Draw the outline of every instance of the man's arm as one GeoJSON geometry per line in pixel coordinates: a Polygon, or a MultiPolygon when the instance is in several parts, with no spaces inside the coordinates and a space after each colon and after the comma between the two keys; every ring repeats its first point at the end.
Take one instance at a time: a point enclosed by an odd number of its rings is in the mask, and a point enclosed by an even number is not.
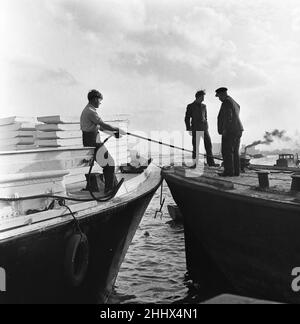
{"type": "Polygon", "coordinates": [[[218,117],[218,132],[221,136],[223,133],[223,120],[224,116],[223,109],[223,105],[222,105],[219,112],[218,117]]]}
{"type": "Polygon", "coordinates": [[[189,106],[187,106],[185,118],[186,129],[187,131],[191,131],[192,130],[191,125],[191,116],[192,118],[191,111],[191,107],[189,106]]]}
{"type": "Polygon", "coordinates": [[[233,114],[233,108],[232,103],[226,100],[223,104],[223,131],[222,135],[226,135],[226,133],[230,132],[231,128],[232,130],[233,114]]]}
{"type": "Polygon", "coordinates": [[[127,132],[117,127],[114,127],[106,123],[101,120],[99,123],[101,131],[106,132],[113,132],[116,138],[118,138],[118,139],[122,137],[122,135],[127,135],[127,132]]]}
{"type": "Polygon", "coordinates": [[[95,124],[100,126],[100,130],[105,132],[106,131],[117,133],[123,135],[125,134],[125,132],[116,127],[114,127],[104,122],[99,116],[97,112],[91,110],[88,116],[91,121],[95,124]]]}
{"type": "Polygon", "coordinates": [[[207,109],[205,104],[204,106],[204,114],[205,122],[209,121],[207,119],[207,109]]]}
{"type": "Polygon", "coordinates": [[[101,131],[107,131],[116,132],[120,129],[115,127],[114,127],[104,122],[100,119],[98,122],[98,126],[99,124],[100,126],[101,131]]]}

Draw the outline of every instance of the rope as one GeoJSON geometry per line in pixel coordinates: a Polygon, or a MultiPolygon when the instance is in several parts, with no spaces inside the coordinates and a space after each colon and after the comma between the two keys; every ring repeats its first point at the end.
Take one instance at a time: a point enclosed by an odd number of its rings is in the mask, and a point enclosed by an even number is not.
{"type": "Polygon", "coordinates": [[[163,198],[163,181],[161,185],[160,201],[160,209],[158,210],[156,210],[154,218],[156,218],[159,213],[161,214],[161,220],[163,216],[163,214],[162,209],[164,205],[165,201],[165,198],[163,198]]]}
{"type": "MultiPolygon", "coordinates": [[[[122,179],[118,185],[112,193],[105,198],[101,198],[96,197],[88,185],[88,190],[90,194],[93,199],[94,200],[98,202],[106,202],[112,199],[116,194],[120,186],[124,181],[124,179],[122,179]]],[[[110,136],[104,140],[105,141],[98,146],[95,150],[89,171],[88,176],[89,183],[91,183],[91,172],[94,165],[95,159],[96,161],[96,156],[98,151],[110,138],[114,136],[115,135],[112,135],[110,136]]]]}
{"type": "Polygon", "coordinates": [[[76,227],[81,237],[82,240],[84,234],[80,226],[80,224],[78,220],[75,216],[73,212],[69,206],[67,206],[64,199],[62,199],[58,201],[59,205],[68,209],[68,210],[72,216],[76,227]]]}
{"type": "MultiPolygon", "coordinates": [[[[145,140],[149,142],[157,143],[157,144],[165,146],[176,149],[180,150],[184,152],[194,153],[193,152],[193,151],[185,149],[185,148],[180,147],[172,145],[167,144],[160,141],[157,141],[150,138],[148,138],[134,134],[127,132],[126,134],[130,136],[131,136],[145,140]]],[[[221,158],[200,153],[197,153],[200,155],[206,157],[211,157],[217,160],[223,161],[223,159],[221,158]]]]}

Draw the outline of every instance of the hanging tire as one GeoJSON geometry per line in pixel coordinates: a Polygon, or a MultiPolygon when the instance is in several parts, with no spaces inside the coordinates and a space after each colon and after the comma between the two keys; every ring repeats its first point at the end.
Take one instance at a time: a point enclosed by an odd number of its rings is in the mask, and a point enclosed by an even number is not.
{"type": "Polygon", "coordinates": [[[82,234],[77,233],[72,235],[69,239],[67,243],[65,255],[65,271],[69,284],[73,287],[77,287],[81,285],[85,278],[87,273],[89,261],[89,249],[88,240],[86,235],[82,233],[82,234]]]}

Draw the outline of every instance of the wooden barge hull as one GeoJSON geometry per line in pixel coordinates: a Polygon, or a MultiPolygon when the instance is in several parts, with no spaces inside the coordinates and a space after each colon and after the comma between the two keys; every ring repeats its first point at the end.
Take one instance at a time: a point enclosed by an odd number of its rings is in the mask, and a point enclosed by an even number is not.
{"type": "Polygon", "coordinates": [[[206,185],[194,179],[189,180],[171,171],[163,171],[163,176],[169,187],[174,199],[184,216],[184,224],[187,267],[190,275],[195,282],[209,286],[209,282],[217,290],[216,281],[227,292],[257,298],[292,303],[300,303],[300,293],[292,290],[292,283],[296,278],[292,276],[292,270],[300,266],[300,205],[294,205],[233,194],[229,191],[217,189],[206,185]]]}
{"type": "Polygon", "coordinates": [[[64,221],[54,222],[45,228],[41,227],[25,234],[15,235],[14,237],[0,240],[0,265],[6,272],[6,292],[0,292],[0,303],[105,303],[111,292],[121,265],[130,244],[144,213],[161,182],[160,175],[151,181],[147,188],[143,188],[137,193],[121,198],[115,198],[101,208],[91,208],[91,212],[78,219],[81,229],[87,237],[89,246],[89,261],[87,273],[83,282],[79,287],[72,287],[67,278],[65,266],[66,248],[69,239],[76,231],[75,223],[70,216],[64,221]]]}

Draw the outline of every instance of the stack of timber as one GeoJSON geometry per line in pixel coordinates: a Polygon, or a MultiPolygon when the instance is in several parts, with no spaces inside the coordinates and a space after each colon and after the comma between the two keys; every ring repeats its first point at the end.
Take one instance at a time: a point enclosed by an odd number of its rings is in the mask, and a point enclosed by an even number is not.
{"type": "Polygon", "coordinates": [[[46,116],[44,117],[38,117],[37,120],[44,124],[37,126],[37,145],[42,148],[45,147],[76,147],[82,146],[82,135],[81,135],[79,119],[78,117],[58,116],[46,116]]]}
{"type": "Polygon", "coordinates": [[[0,151],[8,151],[25,150],[32,149],[36,148],[35,142],[36,136],[36,132],[35,128],[37,122],[35,118],[31,118],[12,116],[14,117],[0,118],[0,151]]]}
{"type": "MultiPolygon", "coordinates": [[[[37,145],[42,148],[49,147],[82,147],[82,133],[80,129],[79,116],[60,116],[51,116],[37,117],[38,121],[44,123],[37,126],[37,145]]],[[[114,159],[117,166],[127,162],[128,151],[127,148],[127,137],[123,137],[119,139],[111,138],[105,145],[108,150],[114,159]]],[[[128,120],[124,119],[125,117],[112,116],[114,117],[107,117],[104,121],[109,124],[127,131],[128,127],[128,120]]],[[[104,141],[106,135],[99,135],[96,142],[104,141]]],[[[111,135],[109,131],[107,135],[111,135]]]]}

